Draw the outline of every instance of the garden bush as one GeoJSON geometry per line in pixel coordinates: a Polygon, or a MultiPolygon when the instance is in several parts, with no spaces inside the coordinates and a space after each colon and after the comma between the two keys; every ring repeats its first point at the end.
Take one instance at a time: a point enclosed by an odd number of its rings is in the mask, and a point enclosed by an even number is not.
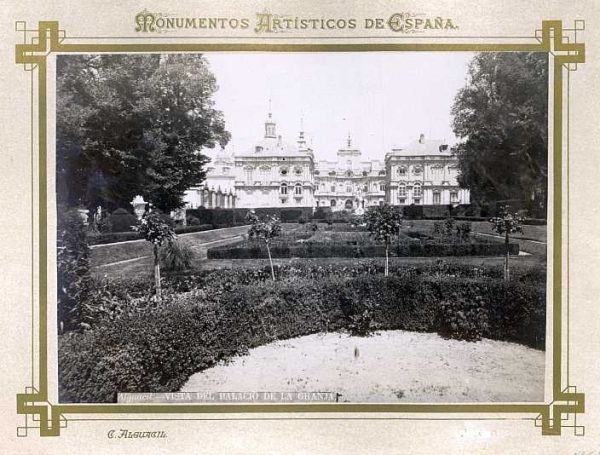
{"type": "Polygon", "coordinates": [[[57,301],[58,325],[59,331],[74,330],[90,327],[92,317],[85,303],[88,298],[91,288],[91,279],[89,259],[90,253],[86,239],[85,226],[77,210],[59,206],[57,212],[58,216],[57,223],[57,301]]]}
{"type": "Polygon", "coordinates": [[[194,256],[194,251],[188,244],[179,240],[174,240],[167,243],[160,248],[160,260],[161,266],[166,271],[182,271],[190,269],[192,267],[194,256]]]}
{"type": "Polygon", "coordinates": [[[477,296],[471,300],[466,300],[461,298],[457,295],[453,295],[450,299],[441,302],[437,317],[437,329],[439,334],[444,337],[462,340],[473,341],[480,340],[486,332],[488,328],[488,311],[482,296],[477,296]]]}
{"type": "MultiPolygon", "coordinates": [[[[125,311],[111,322],[82,333],[71,333],[59,337],[59,393],[61,402],[114,402],[117,392],[162,392],[179,390],[191,374],[214,365],[219,361],[277,339],[286,339],[318,332],[345,330],[368,332],[375,324],[383,330],[440,331],[440,302],[462,302],[444,309],[450,319],[465,308],[486,308],[489,324],[477,326],[485,338],[517,342],[536,348],[544,348],[545,314],[545,281],[506,281],[496,278],[427,275],[425,270],[401,273],[392,269],[390,277],[372,273],[373,264],[368,261],[360,266],[335,268],[338,274],[327,275],[327,270],[314,265],[302,267],[287,266],[279,281],[271,281],[266,270],[214,271],[174,277],[165,282],[165,299],[162,305],[148,305],[141,311],[125,311]],[[188,285],[193,291],[180,293],[188,285]]],[[[468,319],[473,312],[465,312],[468,319]]]]}
{"type": "Polygon", "coordinates": [[[111,228],[111,232],[130,232],[133,230],[133,226],[137,225],[138,220],[136,216],[123,208],[116,209],[109,217],[107,221],[111,228]]]}

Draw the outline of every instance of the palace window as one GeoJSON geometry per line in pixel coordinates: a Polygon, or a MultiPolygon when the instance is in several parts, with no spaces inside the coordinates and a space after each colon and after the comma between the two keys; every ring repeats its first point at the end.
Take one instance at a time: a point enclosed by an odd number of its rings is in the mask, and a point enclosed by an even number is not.
{"type": "MultiPolygon", "coordinates": [[[[413,192],[413,196],[416,197],[420,197],[422,194],[422,189],[420,183],[419,184],[418,182],[414,184],[413,192]]],[[[416,201],[415,202],[416,204],[416,201]]]]}
{"type": "Polygon", "coordinates": [[[367,171],[363,171],[362,173],[363,177],[364,177],[368,176],[368,172],[367,171]]]}
{"type": "Polygon", "coordinates": [[[336,172],[334,171],[330,171],[329,174],[329,176],[335,176],[336,174],[336,172]]]}
{"type": "Polygon", "coordinates": [[[402,166],[398,168],[398,175],[403,176],[407,175],[406,174],[406,167],[402,166]]]}
{"type": "Polygon", "coordinates": [[[384,183],[380,183],[379,186],[379,191],[385,191],[386,187],[385,189],[385,185],[384,183]]]}
{"type": "Polygon", "coordinates": [[[406,187],[404,184],[400,184],[398,187],[398,193],[399,197],[405,197],[406,195],[406,187]]]}
{"type": "Polygon", "coordinates": [[[453,191],[451,192],[450,193],[450,201],[453,203],[458,202],[458,192],[454,191],[453,191]]]}
{"type": "Polygon", "coordinates": [[[413,173],[416,175],[420,175],[422,172],[422,168],[419,166],[415,166],[413,169],[413,173]]]}
{"type": "Polygon", "coordinates": [[[287,195],[287,185],[286,183],[282,183],[280,187],[280,193],[283,195],[287,195]]]}
{"type": "Polygon", "coordinates": [[[331,189],[330,187],[332,193],[334,193],[336,191],[336,187],[334,183],[332,186],[331,184],[331,189]]]}
{"type": "Polygon", "coordinates": [[[439,191],[435,191],[433,194],[433,204],[440,204],[441,202],[441,196],[439,191]]]}
{"type": "Polygon", "coordinates": [[[302,185],[299,183],[295,185],[295,195],[302,195],[302,185]]]}
{"type": "Polygon", "coordinates": [[[320,171],[316,170],[314,171],[314,175],[320,175],[320,171]]]}
{"type": "Polygon", "coordinates": [[[385,176],[386,175],[386,171],[384,170],[380,170],[378,174],[381,176],[385,176]]]}
{"type": "Polygon", "coordinates": [[[421,199],[419,198],[415,198],[414,200],[414,204],[417,205],[419,205],[421,203],[421,199]]]}
{"type": "Polygon", "coordinates": [[[332,199],[330,202],[331,207],[337,206],[336,205],[336,200],[332,199]]]}
{"type": "Polygon", "coordinates": [[[404,198],[399,198],[398,201],[399,204],[404,205],[406,203],[406,199],[404,198]]]}
{"type": "Polygon", "coordinates": [[[253,172],[253,168],[251,167],[247,167],[243,170],[245,170],[245,179],[248,184],[252,183],[253,172]]]}
{"type": "Polygon", "coordinates": [[[351,172],[350,170],[346,172],[346,174],[348,177],[352,177],[353,174],[352,171],[351,172]]]}
{"type": "Polygon", "coordinates": [[[283,177],[284,176],[288,174],[288,169],[284,167],[280,169],[280,173],[283,177]]]}
{"type": "Polygon", "coordinates": [[[297,175],[301,175],[302,173],[302,169],[300,167],[296,167],[294,170],[295,174],[297,175]]]}

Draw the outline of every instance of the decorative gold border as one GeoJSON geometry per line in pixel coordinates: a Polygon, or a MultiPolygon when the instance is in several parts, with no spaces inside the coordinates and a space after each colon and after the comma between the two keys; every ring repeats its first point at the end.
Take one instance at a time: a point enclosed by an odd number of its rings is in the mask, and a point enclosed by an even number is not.
{"type": "MultiPolygon", "coordinates": [[[[568,71],[577,69],[576,64],[585,62],[585,44],[568,42],[568,37],[563,35],[562,21],[542,21],[538,43],[520,44],[411,43],[351,44],[261,44],[240,43],[214,44],[148,44],[66,44],[64,31],[59,30],[58,21],[39,21],[38,30],[27,30],[25,22],[17,22],[16,30],[23,32],[27,41],[27,32],[38,32],[30,43],[16,44],[16,64],[23,64],[27,71],[37,70],[38,212],[38,270],[39,276],[38,301],[38,386],[27,387],[24,393],[17,395],[17,412],[38,421],[41,436],[59,436],[61,428],[66,427],[66,414],[177,414],[300,413],[408,413],[428,414],[443,413],[462,414],[461,418],[490,413],[527,414],[535,419],[536,426],[541,426],[543,435],[560,435],[563,421],[568,419],[570,414],[584,413],[584,395],[568,384],[563,386],[563,291],[562,287],[563,191],[563,133],[565,126],[563,107],[564,68],[568,71]],[[552,398],[551,403],[509,404],[223,404],[139,404],[53,404],[48,401],[48,326],[47,263],[48,259],[47,194],[47,57],[53,53],[89,53],[93,52],[130,53],[153,52],[201,52],[205,51],[319,52],[398,51],[527,51],[547,52],[553,55],[553,164],[554,168],[553,229],[553,316],[552,355],[553,359],[552,398]]],[[[18,436],[26,436],[28,426],[17,428],[18,436]]],[[[582,21],[577,21],[572,31],[583,30],[582,21]]],[[[583,427],[575,425],[575,434],[582,434],[583,427]]]]}

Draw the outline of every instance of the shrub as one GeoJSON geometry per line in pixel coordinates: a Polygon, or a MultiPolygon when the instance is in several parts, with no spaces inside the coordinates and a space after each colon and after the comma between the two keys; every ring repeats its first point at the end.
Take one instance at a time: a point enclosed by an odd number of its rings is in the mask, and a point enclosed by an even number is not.
{"type": "Polygon", "coordinates": [[[186,218],[186,224],[189,226],[197,226],[201,224],[200,220],[196,217],[191,215],[188,215],[186,218]]]}
{"type": "Polygon", "coordinates": [[[168,242],[160,248],[160,262],[162,267],[167,271],[182,271],[190,269],[192,267],[194,256],[194,251],[187,243],[177,240],[168,242]]]}
{"type": "Polygon", "coordinates": [[[112,232],[131,232],[138,221],[137,217],[123,208],[119,208],[114,211],[108,218],[107,222],[109,223],[112,232]]]}
{"type": "Polygon", "coordinates": [[[470,240],[472,229],[471,223],[465,222],[461,223],[457,226],[457,235],[460,240],[461,241],[466,242],[470,240]]]}
{"type": "Polygon", "coordinates": [[[467,300],[455,294],[454,294],[451,299],[441,302],[437,318],[437,331],[443,337],[469,341],[477,341],[481,339],[484,334],[488,332],[488,311],[482,297],[478,295],[473,300],[467,300]]]}
{"type": "Polygon", "coordinates": [[[91,287],[91,278],[89,260],[90,253],[86,238],[85,226],[77,210],[59,206],[57,212],[58,216],[57,223],[57,286],[58,320],[59,332],[87,328],[91,325],[93,318],[86,303],[91,287]]]}

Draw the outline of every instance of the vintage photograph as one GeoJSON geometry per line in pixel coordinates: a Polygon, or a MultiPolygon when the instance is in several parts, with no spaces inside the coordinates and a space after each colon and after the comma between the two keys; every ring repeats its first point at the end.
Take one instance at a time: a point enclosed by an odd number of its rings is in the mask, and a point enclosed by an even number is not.
{"type": "Polygon", "coordinates": [[[89,54],[57,56],[56,89],[57,310],[59,399],[61,403],[263,403],[267,402],[412,403],[543,402],[546,367],[548,162],[548,53],[533,52],[225,52],[153,54],[89,54]]]}

